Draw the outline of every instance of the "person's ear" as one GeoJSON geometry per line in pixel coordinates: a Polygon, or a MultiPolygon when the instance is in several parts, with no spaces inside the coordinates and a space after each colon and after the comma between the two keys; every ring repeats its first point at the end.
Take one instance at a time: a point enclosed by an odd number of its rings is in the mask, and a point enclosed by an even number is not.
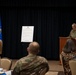
{"type": "Polygon", "coordinates": [[[29,51],[29,47],[27,47],[27,51],[29,51]]]}

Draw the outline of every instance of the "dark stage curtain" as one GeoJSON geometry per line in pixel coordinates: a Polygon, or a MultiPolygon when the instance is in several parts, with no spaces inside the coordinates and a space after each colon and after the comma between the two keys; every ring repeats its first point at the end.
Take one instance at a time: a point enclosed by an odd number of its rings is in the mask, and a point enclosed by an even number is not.
{"type": "Polygon", "coordinates": [[[21,40],[21,36],[22,26],[33,26],[35,27],[34,32],[34,36],[33,41],[35,41],[39,42],[39,43],[41,47],[41,52],[38,54],[45,57],[49,60],[59,60],[59,37],[62,36],[68,36],[71,29],[71,25],[74,21],[76,17],[75,11],[71,9],[71,10],[67,8],[48,8],[48,7],[46,8],[42,7],[44,8],[36,7],[38,8],[33,7],[27,8],[16,8],[12,7],[14,8],[7,8],[2,9],[1,14],[2,21],[2,25],[3,41],[3,50],[2,57],[8,57],[14,59],[18,59],[26,55],[27,55],[27,47],[29,43],[22,43],[21,40]]]}

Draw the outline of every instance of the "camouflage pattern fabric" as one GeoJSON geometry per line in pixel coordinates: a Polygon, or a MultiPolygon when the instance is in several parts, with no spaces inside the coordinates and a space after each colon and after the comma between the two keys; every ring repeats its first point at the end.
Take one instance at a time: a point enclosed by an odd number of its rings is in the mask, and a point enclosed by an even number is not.
{"type": "Polygon", "coordinates": [[[74,30],[72,29],[70,33],[70,37],[75,38],[76,38],[76,30],[74,30]]]}
{"type": "Polygon", "coordinates": [[[65,75],[72,75],[71,72],[69,65],[69,60],[73,60],[76,59],[76,52],[68,53],[61,52],[63,53],[61,53],[62,57],[62,61],[64,70],[65,75]]]}
{"type": "Polygon", "coordinates": [[[48,72],[49,68],[47,60],[43,57],[30,54],[30,55],[27,56],[22,58],[16,62],[15,67],[13,73],[14,73],[15,71],[16,75],[34,75],[35,73],[35,75],[37,74],[40,75],[38,74],[40,69],[44,69],[46,67],[48,72]],[[21,73],[22,74],[20,74],[20,73],[21,73]]]}
{"type": "Polygon", "coordinates": [[[61,52],[62,57],[62,61],[65,75],[72,75],[71,72],[69,65],[69,60],[73,60],[76,59],[76,42],[75,44],[76,41],[72,39],[68,39],[66,42],[66,43],[63,49],[62,50],[62,54],[61,52]]]}

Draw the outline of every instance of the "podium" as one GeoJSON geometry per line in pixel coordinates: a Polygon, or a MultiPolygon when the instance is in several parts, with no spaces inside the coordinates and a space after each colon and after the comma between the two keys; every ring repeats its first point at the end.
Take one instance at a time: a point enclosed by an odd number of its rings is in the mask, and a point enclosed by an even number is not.
{"type": "MultiPolygon", "coordinates": [[[[69,39],[69,37],[59,37],[59,54],[61,54],[62,50],[62,49],[66,43],[67,39],[69,39]]],[[[61,60],[60,63],[61,65],[61,60]]]]}
{"type": "Polygon", "coordinates": [[[67,39],[69,39],[69,37],[59,37],[59,49],[60,49],[59,53],[63,52],[62,51],[62,49],[66,43],[67,39]]]}

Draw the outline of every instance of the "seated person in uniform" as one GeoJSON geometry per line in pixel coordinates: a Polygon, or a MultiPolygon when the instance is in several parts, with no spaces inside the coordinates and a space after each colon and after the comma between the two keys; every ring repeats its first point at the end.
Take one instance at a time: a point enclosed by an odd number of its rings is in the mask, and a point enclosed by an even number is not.
{"type": "Polygon", "coordinates": [[[69,36],[70,38],[67,40],[65,45],[61,53],[63,66],[65,75],[72,75],[71,72],[69,65],[69,60],[72,60],[76,58],[76,23],[73,23],[72,25],[72,29],[69,36]]]}
{"type": "Polygon", "coordinates": [[[39,53],[40,47],[38,43],[36,42],[31,42],[28,47],[27,49],[28,53],[28,55],[24,57],[17,61],[13,70],[12,75],[40,75],[40,71],[45,68],[46,68],[46,72],[45,73],[49,70],[49,67],[48,62],[44,57],[36,55],[39,53]],[[21,72],[22,72],[22,73],[21,74],[21,72]]]}

